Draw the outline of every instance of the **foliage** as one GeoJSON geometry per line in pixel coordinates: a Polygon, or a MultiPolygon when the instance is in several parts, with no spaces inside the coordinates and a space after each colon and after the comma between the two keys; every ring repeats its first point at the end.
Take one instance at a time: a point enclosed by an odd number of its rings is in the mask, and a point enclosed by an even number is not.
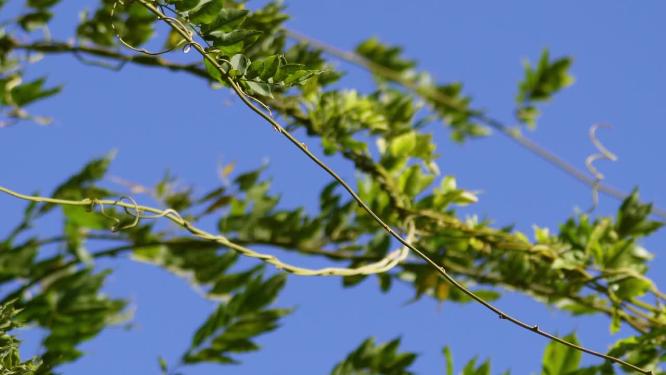
{"type": "MultiPolygon", "coordinates": [[[[302,130],[319,143],[321,152],[348,160],[358,172],[356,190],[360,199],[382,219],[404,232],[412,221],[419,230],[414,243],[465,287],[490,303],[507,290],[518,291],[548,305],[575,314],[607,315],[613,333],[626,325],[635,335],[615,342],[607,354],[657,372],[665,357],[664,295],[646,275],[652,255],[641,242],[664,224],[651,218],[652,205],[640,202],[637,190],[625,198],[614,216],[576,214],[554,231],[536,225],[532,237],[508,227],[496,228],[491,222],[461,217],[459,208],[477,203],[476,193],[458,186],[455,176],[441,176],[436,145],[426,125],[437,122],[448,125],[452,139],[461,142],[489,134],[487,114],[476,107],[459,82],[439,83],[399,49],[372,38],[359,43],[353,59],[374,74],[377,86],[369,92],[344,87],[344,72],[326,59],[322,51],[306,43],[288,43],[284,23],[289,18],[279,1],[252,10],[242,1],[223,0],[101,1],[93,11],[83,13],[75,29],[79,45],[35,38],[34,33],[48,27],[59,0],[28,0],[21,12],[0,34],[0,103],[6,126],[28,120],[46,124],[44,117],[29,114],[27,107],[60,93],[61,88],[42,78],[24,78],[26,67],[33,62],[21,52],[65,53],[178,71],[238,90],[241,100],[256,104],[263,118],[284,120],[289,130],[302,130]],[[197,50],[199,60],[184,64],[167,54],[158,57],[140,52],[143,47],[159,45],[169,50],[197,50]],[[165,25],[169,34],[154,32],[165,25]]],[[[257,337],[277,329],[291,309],[273,306],[285,284],[284,274],[266,270],[264,264],[241,268],[238,254],[217,242],[196,239],[164,228],[156,221],[139,220],[139,208],[99,207],[94,201],[105,198],[119,199],[123,194],[100,186],[113,154],[91,161],[51,191],[50,197],[87,203],[55,210],[57,204],[31,199],[18,223],[0,243],[0,282],[6,287],[0,312],[3,370],[8,374],[49,373],[81,356],[80,343],[93,338],[108,326],[128,320],[125,298],[110,298],[102,292],[110,270],[100,269],[95,259],[130,254],[132,259],[159,267],[185,278],[207,298],[217,301],[217,306],[193,334],[192,342],[180,360],[184,365],[205,362],[229,364],[242,362],[244,353],[258,350],[257,337]],[[18,354],[18,341],[7,333],[19,322],[46,330],[41,358],[21,363],[18,354]],[[62,237],[47,239],[38,231],[40,220],[49,214],[62,216],[62,237]],[[120,245],[94,252],[87,249],[90,242],[113,240],[120,245]],[[54,242],[63,245],[54,253],[43,249],[54,242]]],[[[239,173],[227,166],[222,173],[234,181],[201,193],[196,189],[175,189],[171,174],[149,189],[159,205],[172,208],[190,224],[212,219],[221,235],[245,246],[266,245],[359,268],[388,255],[392,238],[333,180],[319,192],[319,210],[285,206],[272,188],[265,167],[239,173]]],[[[551,59],[546,49],[535,67],[528,64],[516,98],[518,120],[534,128],[541,104],[572,83],[570,57],[551,59]]],[[[412,288],[415,300],[425,298],[462,303],[472,302],[470,295],[440,277],[442,271],[420,262],[408,261],[386,274],[342,278],[343,287],[350,287],[377,276],[381,290],[388,293],[396,282],[412,288]]],[[[410,374],[416,354],[398,351],[399,339],[380,344],[368,338],[332,370],[334,374],[410,374]]],[[[607,360],[581,369],[581,353],[571,347],[551,342],[544,353],[542,374],[608,374],[616,371],[607,360]]],[[[490,361],[465,363],[462,374],[490,374],[490,361]]],[[[454,372],[449,348],[445,350],[447,374],[454,372]]],[[[577,342],[574,334],[563,338],[573,344],[577,342]]],[[[159,365],[167,373],[165,359],[159,365]]]]}
{"type": "Polygon", "coordinates": [[[8,332],[20,326],[16,318],[18,312],[14,307],[12,302],[0,305],[0,374],[5,375],[34,375],[40,364],[38,359],[32,359],[21,363],[19,348],[20,341],[8,332]]]}
{"type": "Polygon", "coordinates": [[[525,66],[525,75],[523,81],[520,82],[519,89],[516,100],[519,106],[517,110],[517,116],[519,120],[525,123],[532,128],[536,127],[536,121],[539,115],[539,111],[535,104],[550,100],[553,95],[564,88],[574,83],[574,79],[568,72],[572,62],[571,58],[565,57],[550,61],[549,51],[544,49],[536,67],[532,68],[526,61],[525,66]]]}
{"type": "Polygon", "coordinates": [[[395,339],[391,341],[377,345],[373,338],[368,338],[352,352],[341,362],[336,365],[331,374],[336,375],[350,374],[359,375],[371,375],[375,374],[396,375],[409,375],[414,373],[406,370],[417,357],[415,353],[399,353],[398,348],[400,344],[400,339],[395,339]]]}
{"type": "Polygon", "coordinates": [[[234,295],[228,303],[222,303],[196,332],[193,338],[191,347],[184,356],[184,363],[193,363],[211,361],[225,363],[236,363],[236,360],[228,356],[228,353],[240,353],[257,350],[259,346],[250,340],[255,336],[274,330],[278,327],[278,320],[283,316],[289,313],[289,309],[265,309],[275,298],[287,279],[282,275],[276,275],[263,282],[260,277],[253,277],[251,272],[242,274],[228,275],[230,285],[232,281],[244,281],[245,285],[243,291],[234,295]]]}
{"type": "Polygon", "coordinates": [[[85,269],[75,272],[65,272],[36,295],[29,300],[21,303],[22,310],[18,317],[22,321],[29,323],[35,323],[50,330],[49,335],[41,342],[46,350],[41,356],[43,362],[40,368],[50,369],[60,364],[74,360],[83,354],[75,347],[80,343],[97,335],[102,329],[118,320],[119,316],[125,305],[124,301],[110,299],[102,294],[100,289],[108,272],[92,274],[90,270],[85,269]]]}
{"type": "MultiPolygon", "coordinates": [[[[568,374],[572,373],[579,368],[579,364],[581,359],[581,352],[557,343],[550,343],[544,352],[542,373],[543,375],[564,374],[568,374]]],[[[567,340],[576,344],[579,342],[574,335],[566,336],[567,340]]]]}

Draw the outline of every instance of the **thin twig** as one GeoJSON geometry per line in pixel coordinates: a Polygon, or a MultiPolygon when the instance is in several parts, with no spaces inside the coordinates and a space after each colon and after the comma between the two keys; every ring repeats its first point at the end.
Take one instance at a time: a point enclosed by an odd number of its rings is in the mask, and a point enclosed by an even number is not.
{"type": "Polygon", "coordinates": [[[66,53],[79,54],[83,53],[104,58],[112,59],[124,62],[147,66],[158,66],[166,68],[173,71],[184,71],[204,79],[209,80],[209,76],[203,68],[196,64],[181,64],[169,61],[157,56],[141,55],[128,55],[105,48],[83,45],[75,45],[67,43],[48,41],[39,41],[31,43],[24,43],[14,40],[10,40],[10,47],[15,49],[55,54],[62,53],[66,53]]]}
{"type": "MultiPolygon", "coordinates": [[[[376,274],[387,272],[407,258],[408,252],[407,247],[403,246],[376,262],[355,268],[348,268],[330,267],[318,269],[311,269],[295,266],[281,261],[275,256],[258,252],[233,242],[221,235],[216,235],[196,227],[191,223],[183,218],[178,212],[172,209],[160,209],[139,205],[132,198],[126,197],[116,200],[87,199],[79,200],[70,200],[27,195],[19,193],[0,185],[0,191],[19,199],[33,202],[72,206],[88,207],[92,208],[100,207],[100,214],[114,221],[113,230],[124,230],[138,225],[140,219],[154,219],[165,217],[187,230],[196,237],[223,245],[245,256],[260,260],[286,272],[301,276],[352,276],[376,274]],[[104,211],[104,207],[108,205],[123,208],[127,214],[135,218],[132,223],[120,227],[120,220],[104,211]],[[154,214],[149,216],[143,212],[154,214]],[[129,199],[130,203],[124,201],[129,199]]],[[[411,241],[414,237],[414,226],[410,223],[408,237],[411,241]]]]}
{"type": "MultiPolygon", "coordinates": [[[[508,283],[498,275],[486,274],[452,262],[447,262],[446,268],[455,274],[467,277],[482,284],[499,285],[511,290],[522,290],[536,296],[564,298],[594,309],[609,316],[613,315],[613,309],[604,305],[592,303],[577,295],[560,295],[540,284],[529,284],[529,288],[525,285],[508,283]]],[[[321,256],[337,261],[370,262],[380,262],[381,257],[374,255],[360,255],[355,253],[343,251],[344,247],[336,251],[324,250],[318,247],[308,246],[290,241],[230,238],[230,242],[245,246],[264,245],[277,247],[286,251],[294,249],[303,254],[321,256]]],[[[633,305],[647,310],[653,313],[659,313],[654,307],[639,300],[623,301],[622,305],[639,317],[635,317],[625,312],[619,313],[620,318],[639,332],[646,333],[646,328],[637,320],[643,319],[655,325],[664,326],[664,322],[644,313],[633,305]]],[[[67,241],[65,236],[55,236],[43,239],[30,239],[23,243],[15,246],[18,248],[29,246],[42,246],[67,241]]],[[[136,247],[160,245],[168,245],[172,243],[183,244],[189,244],[194,248],[208,244],[208,241],[198,240],[161,241],[135,244],[136,247]]],[[[128,241],[128,238],[119,236],[94,233],[88,233],[85,238],[91,240],[101,240],[128,241]]],[[[605,294],[606,290],[603,286],[599,285],[594,287],[588,286],[593,290],[605,294]]],[[[92,258],[97,258],[97,254],[115,255],[112,250],[91,254],[92,258]]],[[[399,264],[404,267],[414,266],[418,263],[403,262],[399,264]]],[[[75,260],[70,264],[68,263],[62,267],[66,268],[79,261],[75,260]]],[[[131,246],[119,246],[124,250],[131,250],[131,246]]],[[[32,283],[25,288],[26,290],[36,283],[32,283]]],[[[49,272],[56,272],[62,268],[58,268],[49,272]]],[[[41,280],[39,276],[35,282],[41,280]]]]}
{"type": "MultiPolygon", "coordinates": [[[[622,365],[644,374],[652,374],[652,370],[646,370],[622,360],[581,346],[560,338],[542,330],[536,325],[530,325],[506,313],[497,307],[489,303],[461,284],[451,276],[447,272],[443,267],[439,265],[424,252],[414,246],[395,231],[376,214],[357,194],[346,181],[308,149],[306,145],[298,140],[275,120],[253,104],[244,94],[239,85],[225,73],[225,71],[216,59],[206,52],[204,48],[193,40],[188,33],[170,24],[173,28],[177,32],[184,38],[201,54],[203,58],[215,67],[245,105],[254,112],[265,120],[321,168],[337,181],[351,196],[384,230],[406,247],[416,254],[436,270],[445,279],[465,294],[499,316],[499,318],[507,320],[525,329],[572,348],[622,365]]],[[[162,12],[153,4],[145,0],[137,0],[144,6],[152,12],[159,18],[164,18],[162,12]]]]}

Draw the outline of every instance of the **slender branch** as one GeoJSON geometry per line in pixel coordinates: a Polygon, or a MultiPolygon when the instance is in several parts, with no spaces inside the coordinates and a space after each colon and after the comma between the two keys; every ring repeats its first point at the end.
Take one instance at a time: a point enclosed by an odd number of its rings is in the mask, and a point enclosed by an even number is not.
{"type": "MultiPolygon", "coordinates": [[[[562,295],[544,286],[532,285],[527,289],[520,285],[513,285],[496,275],[489,275],[451,261],[447,263],[447,268],[454,273],[465,277],[482,284],[498,285],[510,290],[520,289],[538,297],[568,299],[584,306],[592,308],[611,317],[614,312],[612,308],[589,301],[580,296],[573,295],[562,295]]],[[[233,238],[229,241],[245,246],[264,245],[273,246],[286,251],[296,250],[300,253],[320,256],[339,261],[344,260],[358,262],[376,262],[382,259],[377,256],[361,255],[349,252],[334,252],[316,247],[306,246],[288,241],[271,240],[243,239],[233,238]]],[[[93,258],[114,257],[124,252],[132,250],[160,245],[191,245],[191,248],[197,248],[208,245],[210,241],[175,239],[173,240],[152,241],[144,243],[133,243],[117,246],[90,254],[93,258]]],[[[80,259],[74,259],[49,269],[42,274],[36,275],[20,288],[5,297],[2,303],[18,297],[43,280],[61,271],[80,263],[80,259]]],[[[640,332],[645,333],[645,329],[639,320],[642,318],[654,324],[662,325],[664,324],[637,309],[627,305],[626,307],[637,315],[639,319],[623,312],[619,318],[640,332]]],[[[60,236],[37,240],[29,240],[30,244],[40,246],[63,242],[67,238],[60,236]]],[[[85,239],[100,240],[111,240],[128,241],[129,239],[120,237],[116,235],[94,234],[88,234],[85,239]]],[[[402,266],[416,265],[416,263],[402,262],[402,266]]],[[[16,246],[26,246],[28,243],[16,246]]],[[[398,280],[405,281],[399,277],[398,280]]]]}
{"type": "MultiPolygon", "coordinates": [[[[586,300],[580,295],[558,293],[544,285],[536,283],[529,283],[525,284],[508,282],[497,274],[482,272],[477,268],[473,270],[469,268],[451,261],[446,261],[446,268],[454,274],[463,276],[480,283],[501,286],[509,290],[519,290],[536,297],[549,298],[568,299],[580,304],[611,316],[614,314],[614,309],[604,305],[592,303],[586,300]]],[[[248,245],[258,244],[278,247],[284,250],[296,249],[300,253],[322,256],[335,260],[365,261],[366,262],[375,261],[380,258],[376,256],[361,255],[349,252],[331,252],[317,247],[307,246],[287,240],[283,241],[274,239],[266,240],[246,239],[248,240],[235,239],[231,241],[241,244],[248,245]]],[[[639,316],[634,316],[623,310],[618,311],[620,319],[624,321],[639,332],[645,333],[649,325],[662,327],[666,325],[664,321],[653,318],[632,306],[637,306],[656,314],[660,310],[637,299],[619,301],[623,307],[639,316]],[[641,318],[645,320],[650,324],[640,321],[641,318]]],[[[581,281],[584,286],[609,298],[608,288],[595,282],[595,278],[587,278],[581,281]]],[[[414,265],[414,263],[403,263],[402,266],[414,265]]],[[[549,262],[555,260],[550,258],[549,262]]],[[[636,277],[632,275],[627,276],[636,277]]]]}
{"type": "MultiPolygon", "coordinates": [[[[22,43],[16,40],[10,39],[10,48],[21,50],[55,54],[66,53],[77,55],[83,53],[103,58],[113,59],[121,62],[130,63],[147,66],[159,66],[174,71],[182,71],[187,72],[204,79],[209,80],[209,76],[205,70],[199,64],[181,64],[166,60],[158,56],[142,55],[129,55],[105,48],[83,45],[75,45],[70,43],[66,43],[49,41],[41,41],[30,43],[22,43]]],[[[92,63],[94,65],[100,66],[100,64],[92,63]]]]}
{"type": "MultiPolygon", "coordinates": [[[[501,122],[481,112],[471,111],[469,116],[498,131],[526,149],[572,177],[580,182],[609,196],[623,201],[628,195],[615,187],[599,182],[593,177],[569,163],[556,154],[501,122]]],[[[346,61],[396,83],[406,88],[416,95],[426,100],[431,100],[448,107],[456,108],[460,106],[446,95],[434,90],[425,90],[414,81],[406,78],[398,72],[367,59],[359,54],[341,49],[292,30],[284,29],[288,36],[293,39],[310,45],[340,59],[346,61]]],[[[666,220],[666,210],[654,206],[651,213],[666,220]]]]}
{"type": "MultiPolygon", "coordinates": [[[[197,43],[187,31],[180,27],[175,27],[172,22],[165,22],[178,33],[214,67],[218,70],[233,90],[248,108],[264,119],[315,163],[337,181],[366,212],[388,233],[404,246],[416,254],[436,270],[445,279],[465,294],[499,316],[502,319],[507,320],[525,329],[575,349],[622,365],[644,374],[652,374],[652,370],[646,370],[622,360],[581,346],[560,338],[542,330],[536,325],[530,325],[506,313],[477,295],[449,275],[445,269],[437,263],[424,252],[415,247],[401,236],[386,223],[362,200],[346,181],[310,151],[305,144],[301,142],[270,116],[257,107],[247,96],[233,79],[226,75],[225,71],[215,57],[208,53],[202,46],[197,43]]],[[[137,0],[160,19],[165,20],[166,16],[153,3],[146,0],[137,0]]]]}
{"type": "MultiPolygon", "coordinates": [[[[563,294],[557,293],[543,285],[531,283],[527,286],[522,284],[508,283],[498,275],[486,273],[450,261],[446,267],[455,274],[460,275],[480,283],[491,285],[498,285],[510,290],[521,290],[537,297],[568,299],[612,317],[614,310],[606,306],[592,303],[579,295],[563,294]]],[[[324,250],[318,247],[308,246],[290,241],[231,238],[231,242],[245,246],[263,245],[276,247],[286,251],[295,250],[304,254],[322,256],[329,259],[338,261],[345,260],[359,262],[377,262],[381,260],[380,256],[362,255],[350,252],[342,252],[343,248],[336,251],[324,250]]],[[[655,313],[659,312],[655,307],[638,300],[634,299],[630,301],[620,301],[622,305],[638,317],[632,316],[624,311],[619,315],[621,319],[639,332],[645,333],[647,328],[639,321],[641,318],[654,325],[663,326],[663,322],[658,320],[638,309],[634,305],[655,313]]],[[[64,242],[68,239],[63,236],[56,236],[38,240],[30,239],[23,243],[15,246],[19,248],[26,246],[41,246],[64,242]]],[[[208,244],[208,241],[195,240],[179,241],[163,241],[135,244],[136,247],[141,247],[159,245],[168,245],[173,243],[199,245],[208,244]]],[[[114,235],[110,235],[102,233],[92,233],[86,235],[86,239],[93,240],[104,240],[127,241],[130,239],[114,235]]],[[[590,289],[608,296],[607,288],[596,284],[590,289]]],[[[68,267],[76,263],[76,261],[50,271],[55,272],[68,267]]],[[[108,250],[98,253],[113,255],[114,250],[108,250]]],[[[416,265],[416,263],[402,262],[402,266],[416,265]]],[[[129,250],[132,246],[118,246],[122,249],[129,250]]]]}
{"type": "MultiPolygon", "coordinates": [[[[510,283],[500,276],[481,272],[477,269],[464,266],[451,261],[446,261],[446,267],[451,273],[462,276],[478,283],[502,287],[508,290],[519,290],[538,298],[548,298],[567,299],[605,314],[610,317],[614,315],[614,310],[608,306],[586,300],[583,296],[558,293],[544,285],[531,283],[527,285],[510,283]]],[[[301,253],[326,257],[335,260],[361,261],[366,262],[376,261],[380,258],[376,256],[361,255],[348,252],[333,252],[289,241],[245,239],[231,239],[234,242],[245,245],[265,245],[277,247],[285,251],[296,250],[301,253]]],[[[657,320],[625,303],[621,305],[635,313],[638,317],[633,316],[623,310],[619,315],[620,319],[640,333],[647,333],[646,325],[641,318],[654,325],[665,326],[664,322],[657,320]]],[[[406,267],[416,265],[416,263],[405,262],[400,265],[406,267]]],[[[591,288],[598,292],[599,290],[591,288]]]]}
{"type": "MultiPolygon", "coordinates": [[[[568,299],[612,317],[614,310],[604,305],[593,303],[578,295],[564,294],[557,293],[543,285],[535,284],[524,285],[508,283],[500,276],[481,272],[448,260],[445,267],[453,273],[483,284],[498,285],[510,290],[520,290],[537,297],[568,299]]],[[[377,262],[381,260],[380,256],[364,255],[348,252],[324,250],[319,247],[308,246],[290,241],[247,239],[231,238],[231,242],[245,246],[264,245],[276,247],[286,251],[295,250],[302,254],[321,256],[338,261],[344,260],[358,262],[377,262]]],[[[663,322],[648,315],[631,305],[639,306],[652,312],[658,311],[652,306],[639,300],[623,301],[621,305],[637,315],[637,318],[623,311],[619,315],[621,319],[639,332],[646,333],[645,325],[640,322],[641,318],[654,325],[663,326],[663,322]]],[[[135,248],[158,245],[180,244],[203,245],[208,244],[208,241],[196,240],[177,240],[175,241],[155,241],[147,243],[134,243],[135,248]]],[[[38,240],[31,239],[15,247],[32,246],[42,246],[66,241],[66,237],[60,236],[56,236],[38,240]]],[[[12,295],[17,295],[33,286],[39,281],[50,274],[72,266],[79,261],[75,260],[49,270],[49,274],[38,277],[31,283],[12,295]]],[[[86,239],[93,240],[103,240],[128,241],[128,238],[100,233],[86,234],[86,239]]],[[[120,251],[130,250],[133,246],[118,246],[119,250],[110,249],[92,254],[93,258],[97,258],[99,253],[102,256],[111,256],[120,251]]],[[[607,289],[599,285],[592,289],[603,294],[607,295],[607,289]]],[[[416,265],[416,263],[402,262],[402,266],[416,265]]]]}
{"type": "MultiPolygon", "coordinates": [[[[107,214],[104,209],[105,205],[123,207],[126,213],[134,217],[134,223],[117,229],[128,229],[137,225],[141,218],[158,218],[165,217],[185,229],[198,238],[218,243],[248,257],[260,260],[286,272],[301,276],[349,276],[366,275],[387,272],[408,257],[408,251],[406,245],[374,263],[355,268],[346,268],[330,267],[319,269],[311,269],[295,266],[281,261],[273,255],[257,252],[239,244],[233,242],[221,235],[216,235],[196,227],[190,222],[186,220],[176,211],[172,209],[163,210],[146,206],[139,205],[134,201],[128,203],[121,200],[104,200],[94,199],[72,200],[23,195],[0,185],[0,191],[17,198],[33,202],[72,206],[79,206],[92,208],[99,207],[101,214],[119,223],[119,219],[107,214]],[[152,213],[153,215],[145,217],[144,212],[152,213]]],[[[414,226],[410,224],[408,238],[413,241],[414,233],[414,226]]]]}

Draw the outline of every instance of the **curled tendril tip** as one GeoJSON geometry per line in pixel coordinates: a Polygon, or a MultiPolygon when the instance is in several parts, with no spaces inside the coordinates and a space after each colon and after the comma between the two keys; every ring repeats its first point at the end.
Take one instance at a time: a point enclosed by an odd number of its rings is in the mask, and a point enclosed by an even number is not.
{"type": "Polygon", "coordinates": [[[618,160],[617,155],[608,150],[598,138],[596,133],[599,128],[612,128],[612,126],[608,124],[593,124],[589,130],[589,137],[592,143],[596,148],[598,152],[588,156],[585,161],[585,165],[594,178],[592,186],[592,205],[588,211],[591,212],[595,210],[599,202],[599,190],[601,183],[605,177],[594,165],[595,162],[601,159],[605,159],[613,162],[618,160]]]}

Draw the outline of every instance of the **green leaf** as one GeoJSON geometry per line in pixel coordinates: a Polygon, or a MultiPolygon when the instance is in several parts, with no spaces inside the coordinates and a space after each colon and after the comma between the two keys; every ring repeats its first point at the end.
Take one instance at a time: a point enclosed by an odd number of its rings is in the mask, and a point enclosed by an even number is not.
{"type": "Polygon", "coordinates": [[[41,363],[40,358],[35,358],[22,362],[19,350],[20,340],[8,333],[10,331],[21,326],[15,317],[18,313],[14,306],[15,301],[4,304],[0,304],[0,373],[4,375],[35,375],[41,363]]]}
{"type": "Polygon", "coordinates": [[[77,260],[89,266],[93,265],[92,257],[85,247],[84,243],[85,237],[84,238],[85,231],[71,222],[66,221],[64,231],[67,249],[77,260]]]}
{"type": "Polygon", "coordinates": [[[650,220],[649,216],[652,210],[652,204],[642,204],[639,199],[638,189],[634,189],[630,195],[624,200],[618,212],[616,228],[620,236],[645,236],[652,233],[662,227],[665,223],[650,220]]]}
{"type": "Polygon", "coordinates": [[[423,173],[420,166],[414,165],[405,170],[400,176],[398,180],[398,185],[405,194],[412,197],[424,191],[427,187],[431,185],[435,178],[435,176],[423,173]]]}
{"type": "Polygon", "coordinates": [[[523,80],[519,86],[519,91],[516,100],[519,104],[526,102],[545,101],[551,98],[552,95],[564,88],[573,84],[574,79],[569,73],[569,69],[572,63],[572,59],[568,57],[559,58],[551,61],[548,50],[544,50],[536,68],[532,68],[529,64],[525,63],[525,75],[523,80]]]}
{"type": "Polygon", "coordinates": [[[201,3],[205,1],[206,0],[167,0],[167,3],[174,4],[175,4],[176,8],[179,12],[185,13],[197,7],[201,3]]]}
{"type": "Polygon", "coordinates": [[[231,69],[228,73],[231,77],[243,76],[245,75],[250,64],[250,60],[244,55],[240,54],[235,54],[237,55],[232,56],[230,60],[231,69]]]}
{"type": "Polygon", "coordinates": [[[18,316],[21,321],[29,323],[35,323],[46,329],[48,334],[42,342],[46,352],[42,355],[44,363],[48,368],[77,359],[82,354],[77,347],[81,342],[93,338],[103,329],[114,322],[118,321],[125,306],[125,301],[110,299],[100,292],[108,272],[93,274],[89,268],[71,273],[62,274],[44,287],[42,291],[20,305],[22,309],[18,316]]]}
{"type": "Polygon", "coordinates": [[[441,180],[439,188],[434,189],[434,195],[433,200],[435,207],[443,211],[448,205],[453,204],[464,206],[472,203],[476,203],[478,200],[477,196],[472,192],[463,190],[457,188],[457,182],[453,176],[446,176],[441,180]]]}
{"type": "Polygon", "coordinates": [[[154,24],[155,16],[145,7],[137,2],[124,2],[124,4],[116,3],[110,1],[98,2],[100,5],[91,18],[86,11],[81,13],[82,20],[77,28],[77,36],[82,39],[86,40],[105,47],[111,47],[117,44],[116,34],[120,35],[124,41],[133,46],[139,46],[147,42],[154,35],[154,24]],[[112,9],[115,10],[112,17],[112,9]],[[114,25],[113,29],[110,24],[114,25]]]}
{"type": "Polygon", "coordinates": [[[622,324],[622,320],[619,313],[617,309],[613,309],[613,311],[611,317],[611,322],[609,327],[609,331],[612,335],[618,333],[621,328],[622,324]]]}
{"type": "Polygon", "coordinates": [[[300,84],[304,82],[315,74],[320,72],[316,71],[307,69],[304,65],[300,64],[285,64],[280,66],[278,72],[273,76],[274,81],[281,83],[286,86],[292,86],[298,84],[300,84]]]}
{"type": "Polygon", "coordinates": [[[18,22],[24,30],[29,32],[45,26],[49,22],[52,17],[52,13],[47,11],[36,11],[38,12],[29,13],[24,15],[19,18],[18,22]]]}
{"type": "Polygon", "coordinates": [[[4,283],[11,280],[21,278],[28,278],[31,274],[31,267],[38,253],[38,247],[34,239],[25,242],[25,243],[15,247],[4,246],[0,242],[0,283],[4,283]]]}
{"type": "Polygon", "coordinates": [[[165,375],[169,374],[168,373],[168,365],[166,361],[163,357],[159,356],[158,359],[158,364],[160,368],[161,373],[165,375]]]}
{"type": "Polygon", "coordinates": [[[539,109],[535,106],[531,105],[527,105],[518,109],[516,115],[518,120],[528,125],[528,127],[532,129],[536,128],[537,120],[540,115],[539,109]]]}
{"type": "Polygon", "coordinates": [[[251,95],[255,95],[273,98],[272,90],[270,84],[262,82],[244,81],[244,83],[249,90],[251,95]]]}
{"type": "Polygon", "coordinates": [[[243,52],[243,49],[255,42],[261,34],[261,31],[253,30],[240,29],[228,32],[218,31],[214,31],[209,34],[215,48],[223,55],[229,56],[243,52]]]}
{"type": "Polygon", "coordinates": [[[260,176],[264,169],[265,168],[261,168],[256,170],[242,174],[236,177],[234,181],[238,186],[241,191],[246,191],[250,190],[250,188],[256,184],[260,176]]]}
{"type": "Polygon", "coordinates": [[[39,78],[28,83],[20,84],[10,90],[10,98],[7,104],[11,104],[22,107],[39,100],[55,95],[61,91],[61,86],[45,89],[44,85],[47,79],[43,78],[39,78]]]}
{"type": "Polygon", "coordinates": [[[446,361],[446,375],[454,375],[454,367],[452,355],[450,348],[446,345],[443,349],[443,353],[445,357],[446,361]]]}
{"type": "Polygon", "coordinates": [[[408,70],[416,65],[414,61],[405,59],[401,55],[403,50],[399,47],[387,46],[383,44],[376,38],[370,38],[358,45],[355,52],[374,63],[397,72],[402,72],[408,70]]]}
{"type": "Polygon", "coordinates": [[[490,364],[489,360],[484,361],[484,362],[476,368],[476,358],[474,358],[468,362],[463,369],[462,375],[490,375],[490,364]]]}
{"type": "Polygon", "coordinates": [[[487,135],[491,133],[487,127],[473,121],[472,114],[481,112],[470,108],[471,97],[463,95],[463,86],[459,81],[442,85],[430,85],[423,89],[423,93],[435,111],[448,126],[452,129],[451,138],[456,142],[462,142],[471,137],[479,137],[487,135]],[[447,98],[444,101],[436,99],[438,98],[447,98]]]}
{"type": "Polygon", "coordinates": [[[433,143],[431,134],[417,134],[416,139],[416,144],[413,150],[413,156],[421,159],[427,163],[432,162],[436,155],[435,154],[436,145],[433,143]]]}
{"type": "MultiPolygon", "coordinates": [[[[547,346],[544,352],[542,363],[542,375],[565,375],[573,372],[578,369],[582,355],[580,351],[556,342],[550,342],[547,346]]],[[[579,343],[574,333],[563,337],[563,339],[572,343],[577,344],[579,343]]]]}
{"type": "Polygon", "coordinates": [[[182,36],[177,30],[173,29],[171,29],[166,39],[164,46],[165,49],[172,49],[182,44],[185,40],[182,36]]]}
{"type": "Polygon", "coordinates": [[[279,291],[283,288],[286,278],[283,273],[264,280],[260,276],[240,281],[246,286],[231,298],[228,303],[220,303],[217,308],[199,328],[194,334],[191,346],[182,358],[185,363],[213,362],[222,363],[237,363],[237,361],[231,354],[258,350],[259,346],[252,341],[254,337],[271,331],[277,328],[281,318],[292,311],[288,309],[267,309],[268,305],[274,301],[279,291]]]}
{"type": "Polygon", "coordinates": [[[525,71],[523,80],[519,84],[519,89],[516,97],[516,101],[519,106],[516,113],[519,120],[532,128],[536,126],[536,120],[539,115],[539,111],[532,103],[548,101],[553,95],[574,83],[574,79],[569,73],[569,69],[572,63],[572,59],[568,56],[550,61],[548,50],[544,50],[538,63],[535,68],[531,67],[529,63],[525,63],[525,71]]]}
{"type": "Polygon", "coordinates": [[[497,291],[493,290],[485,289],[478,289],[473,291],[475,294],[480,297],[484,300],[488,302],[492,302],[497,300],[501,297],[501,293],[497,291]]]}
{"type": "Polygon", "coordinates": [[[59,0],[27,0],[27,5],[33,8],[41,9],[53,7],[55,5],[61,1],[59,0]]]}
{"type": "Polygon", "coordinates": [[[397,158],[405,158],[409,156],[413,151],[417,143],[417,136],[416,132],[411,131],[393,138],[390,142],[388,150],[389,150],[390,154],[397,158]]]}
{"type": "Polygon", "coordinates": [[[202,26],[202,30],[206,35],[214,31],[223,32],[229,32],[240,28],[250,11],[242,9],[222,8],[216,15],[214,21],[202,26]]]}
{"type": "Polygon", "coordinates": [[[189,11],[188,14],[189,20],[191,23],[199,25],[204,24],[209,24],[216,20],[223,6],[223,1],[210,0],[212,1],[202,1],[196,8],[189,11]]]}
{"type": "MultiPolygon", "coordinates": [[[[570,300],[566,299],[562,299],[555,304],[560,309],[571,312],[574,315],[584,315],[597,313],[596,309],[589,307],[589,305],[583,305],[575,301],[570,300]]],[[[600,299],[594,296],[590,296],[584,299],[590,300],[590,305],[598,304],[603,302],[596,302],[600,299]]]]}
{"type": "Polygon", "coordinates": [[[65,205],[61,206],[66,219],[71,223],[79,227],[98,230],[109,229],[111,224],[107,218],[96,212],[91,212],[80,206],[68,206],[65,205]]]}
{"type": "Polygon", "coordinates": [[[650,281],[645,279],[632,277],[612,284],[615,288],[615,295],[620,298],[625,300],[629,300],[638,297],[642,296],[647,293],[650,289],[652,285],[650,281]]]}
{"type": "Polygon", "coordinates": [[[248,74],[248,78],[253,78],[257,77],[263,81],[267,81],[275,76],[280,68],[281,62],[280,56],[276,55],[273,55],[262,58],[253,60],[249,68],[248,74]]]}
{"type": "MultiPolygon", "coordinates": [[[[666,358],[666,328],[662,327],[654,329],[650,332],[623,338],[614,343],[609,350],[608,355],[623,359],[637,366],[647,369],[652,369],[655,374],[660,374],[660,370],[666,358]]],[[[601,373],[611,373],[608,371],[601,373]]]]}
{"type": "MultiPolygon", "coordinates": [[[[94,159],[88,163],[78,172],[56,187],[51,195],[55,198],[82,199],[85,198],[103,198],[107,192],[94,186],[93,183],[101,179],[106,173],[115,153],[112,152],[101,158],[94,159]]],[[[39,211],[40,215],[44,214],[55,207],[53,204],[44,204],[39,211]]]]}
{"type": "Polygon", "coordinates": [[[225,83],[224,79],[223,81],[222,73],[218,67],[206,58],[204,58],[204,64],[205,68],[208,73],[214,80],[219,82],[221,83],[225,83]]]}
{"type": "Polygon", "coordinates": [[[417,354],[406,352],[402,353],[398,351],[400,339],[395,339],[389,342],[380,344],[375,344],[374,338],[368,338],[356,349],[352,352],[341,362],[336,365],[330,374],[334,375],[363,374],[402,375],[411,375],[412,373],[408,368],[416,358],[417,354]]]}

